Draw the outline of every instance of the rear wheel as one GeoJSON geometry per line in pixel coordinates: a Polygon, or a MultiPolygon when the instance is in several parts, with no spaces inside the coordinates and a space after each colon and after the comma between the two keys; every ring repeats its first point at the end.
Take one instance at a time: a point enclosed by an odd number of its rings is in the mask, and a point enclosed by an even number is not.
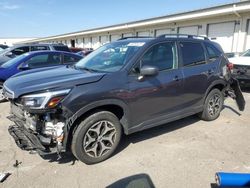
{"type": "Polygon", "coordinates": [[[7,101],[7,100],[3,94],[3,82],[0,82],[0,103],[7,101]]]}
{"type": "Polygon", "coordinates": [[[106,111],[101,111],[93,114],[88,117],[83,121],[80,124],[73,135],[72,143],[71,146],[72,152],[75,156],[77,158],[83,162],[87,164],[92,164],[100,162],[105,160],[111,156],[114,152],[118,145],[121,137],[121,126],[119,120],[113,113],[106,111]]]}
{"type": "Polygon", "coordinates": [[[222,109],[224,102],[224,97],[222,93],[219,89],[213,89],[208,95],[206,98],[204,106],[203,111],[199,114],[200,118],[206,121],[210,121],[214,120],[218,118],[222,109]]]}

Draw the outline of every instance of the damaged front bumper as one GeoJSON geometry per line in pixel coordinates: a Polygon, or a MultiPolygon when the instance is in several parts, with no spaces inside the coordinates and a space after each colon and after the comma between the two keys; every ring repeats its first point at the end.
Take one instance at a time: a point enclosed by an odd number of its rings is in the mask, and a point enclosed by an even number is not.
{"type": "Polygon", "coordinates": [[[9,127],[9,133],[14,139],[18,147],[19,147],[23,150],[31,151],[35,151],[41,155],[44,155],[56,153],[60,156],[60,152],[65,152],[65,147],[63,146],[64,132],[64,123],[57,120],[54,116],[54,114],[46,113],[42,113],[38,115],[36,114],[31,114],[25,111],[19,106],[11,102],[11,115],[7,118],[16,124],[9,127]]]}

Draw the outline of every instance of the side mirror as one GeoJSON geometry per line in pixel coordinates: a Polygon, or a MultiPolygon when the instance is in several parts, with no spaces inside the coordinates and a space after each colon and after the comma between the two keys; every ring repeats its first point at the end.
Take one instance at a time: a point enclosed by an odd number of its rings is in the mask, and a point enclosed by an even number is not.
{"type": "Polygon", "coordinates": [[[30,68],[28,64],[24,63],[25,64],[20,64],[22,65],[18,66],[18,69],[24,71],[25,70],[29,70],[30,68]]]}
{"type": "Polygon", "coordinates": [[[140,75],[143,76],[153,76],[157,75],[159,71],[157,67],[151,66],[143,66],[140,70],[140,75]]]}
{"type": "Polygon", "coordinates": [[[5,55],[5,56],[12,57],[13,55],[13,53],[11,52],[7,52],[5,55]]]}

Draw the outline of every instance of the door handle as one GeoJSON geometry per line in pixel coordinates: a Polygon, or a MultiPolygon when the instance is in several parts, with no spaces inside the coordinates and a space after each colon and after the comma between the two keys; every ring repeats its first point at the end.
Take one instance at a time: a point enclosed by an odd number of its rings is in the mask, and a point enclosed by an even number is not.
{"type": "Polygon", "coordinates": [[[173,81],[179,81],[179,77],[176,75],[173,79],[173,81]]]}

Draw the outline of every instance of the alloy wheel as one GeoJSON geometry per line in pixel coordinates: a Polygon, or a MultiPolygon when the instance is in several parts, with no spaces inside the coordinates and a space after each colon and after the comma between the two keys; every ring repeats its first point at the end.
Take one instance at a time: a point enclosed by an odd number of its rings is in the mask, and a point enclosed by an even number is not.
{"type": "Polygon", "coordinates": [[[213,117],[214,116],[216,116],[220,111],[221,103],[221,99],[220,95],[216,94],[215,94],[209,99],[208,106],[208,111],[209,115],[213,117]]]}
{"type": "Polygon", "coordinates": [[[94,124],[89,128],[84,137],[83,142],[83,148],[87,155],[89,155],[91,157],[98,158],[103,156],[110,150],[111,150],[113,145],[114,145],[116,138],[117,132],[115,127],[111,122],[107,121],[98,121],[98,122],[94,124]]]}

